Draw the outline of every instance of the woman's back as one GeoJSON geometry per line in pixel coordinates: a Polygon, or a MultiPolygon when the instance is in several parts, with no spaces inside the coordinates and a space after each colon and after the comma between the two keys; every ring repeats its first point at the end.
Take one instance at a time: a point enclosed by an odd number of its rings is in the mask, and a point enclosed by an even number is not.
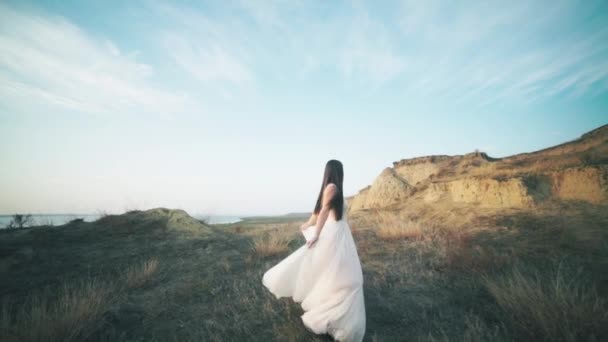
{"type": "Polygon", "coordinates": [[[337,220],[337,213],[335,209],[330,209],[330,213],[329,214],[328,219],[332,219],[334,221],[347,221],[346,214],[346,209],[347,211],[346,204],[344,201],[342,212],[342,216],[340,220],[337,220]]]}

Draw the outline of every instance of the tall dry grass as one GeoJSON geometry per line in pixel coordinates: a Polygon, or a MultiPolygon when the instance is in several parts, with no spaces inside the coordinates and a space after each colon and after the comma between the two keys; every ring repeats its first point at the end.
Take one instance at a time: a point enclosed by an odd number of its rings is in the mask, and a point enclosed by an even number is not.
{"type": "Polygon", "coordinates": [[[451,335],[451,336],[443,332],[436,337],[434,333],[430,333],[428,337],[421,340],[428,342],[483,342],[490,341],[495,342],[510,341],[510,340],[501,335],[501,325],[489,325],[480,317],[471,313],[466,313],[463,318],[464,330],[461,334],[451,335]]]}
{"type": "Polygon", "coordinates": [[[8,302],[3,303],[0,320],[0,340],[7,341],[81,341],[94,332],[102,320],[102,316],[112,303],[116,289],[116,285],[95,279],[87,279],[75,284],[65,284],[59,289],[59,293],[55,296],[50,293],[40,293],[30,296],[25,303],[16,308],[8,302]]]}
{"type": "Polygon", "coordinates": [[[419,222],[403,217],[401,215],[385,211],[377,211],[372,214],[372,222],[374,222],[376,235],[380,238],[384,240],[413,239],[412,240],[422,239],[424,232],[419,222]]]}
{"type": "Polygon", "coordinates": [[[142,286],[157,272],[159,263],[155,257],[142,263],[128,267],[120,281],[106,281],[95,278],[87,278],[75,283],[65,283],[54,291],[48,289],[32,294],[25,299],[24,303],[17,306],[5,300],[0,311],[0,341],[77,341],[84,340],[98,329],[104,323],[103,316],[109,309],[125,288],[137,288],[142,286]]]}
{"type": "Polygon", "coordinates": [[[605,300],[598,295],[594,287],[587,284],[575,274],[565,273],[560,265],[557,270],[547,275],[543,275],[536,271],[527,273],[522,272],[518,266],[506,275],[495,279],[484,278],[485,285],[498,304],[528,339],[539,341],[594,341],[606,338],[608,331],[608,306],[605,300]]]}
{"type": "Polygon", "coordinates": [[[152,258],[142,263],[135,265],[129,267],[126,272],[126,283],[129,288],[137,288],[141,287],[157,272],[159,264],[158,259],[152,258]]]}
{"type": "Polygon", "coordinates": [[[290,236],[278,231],[274,231],[276,232],[266,233],[258,237],[255,237],[253,241],[253,248],[256,253],[261,256],[271,256],[281,254],[288,250],[288,245],[290,240],[290,236]]]}

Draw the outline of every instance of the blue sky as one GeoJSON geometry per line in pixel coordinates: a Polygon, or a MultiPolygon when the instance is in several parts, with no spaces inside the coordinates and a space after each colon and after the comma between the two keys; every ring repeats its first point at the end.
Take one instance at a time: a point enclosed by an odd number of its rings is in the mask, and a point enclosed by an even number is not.
{"type": "Polygon", "coordinates": [[[1,2],[0,6],[0,213],[29,212],[117,212],[161,206],[211,214],[278,214],[312,209],[327,159],[341,159],[345,168],[345,194],[350,195],[372,182],[382,169],[401,159],[433,154],[463,154],[479,149],[497,157],[535,150],[567,141],[608,122],[608,1],[369,1],[219,1],[207,2],[111,1],[1,2]]]}

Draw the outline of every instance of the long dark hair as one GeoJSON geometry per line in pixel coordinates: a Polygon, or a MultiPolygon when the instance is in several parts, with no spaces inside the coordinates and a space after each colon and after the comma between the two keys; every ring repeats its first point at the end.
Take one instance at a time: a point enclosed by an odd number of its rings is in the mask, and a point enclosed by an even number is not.
{"type": "Polygon", "coordinates": [[[343,194],[343,182],[344,176],[342,163],[337,160],[329,160],[326,164],[322,184],[315,207],[314,212],[316,215],[320,212],[323,202],[323,194],[325,187],[330,183],[337,185],[337,191],[330,203],[330,209],[334,209],[336,217],[338,221],[342,218],[344,201],[343,194]]]}

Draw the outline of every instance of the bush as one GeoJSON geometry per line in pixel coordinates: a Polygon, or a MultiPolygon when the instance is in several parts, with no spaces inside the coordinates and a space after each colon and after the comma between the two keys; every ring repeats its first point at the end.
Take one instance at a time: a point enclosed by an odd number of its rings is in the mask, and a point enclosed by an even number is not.
{"type": "Polygon", "coordinates": [[[580,158],[581,161],[584,166],[591,166],[600,165],[608,163],[608,159],[602,151],[597,148],[594,148],[581,153],[580,158]]]}
{"type": "Polygon", "coordinates": [[[11,221],[7,226],[7,228],[23,228],[33,223],[33,220],[32,215],[28,214],[14,214],[11,221]]]}
{"type": "Polygon", "coordinates": [[[67,223],[70,224],[74,224],[83,223],[84,221],[84,219],[82,218],[76,218],[71,220],[67,223]]]}

